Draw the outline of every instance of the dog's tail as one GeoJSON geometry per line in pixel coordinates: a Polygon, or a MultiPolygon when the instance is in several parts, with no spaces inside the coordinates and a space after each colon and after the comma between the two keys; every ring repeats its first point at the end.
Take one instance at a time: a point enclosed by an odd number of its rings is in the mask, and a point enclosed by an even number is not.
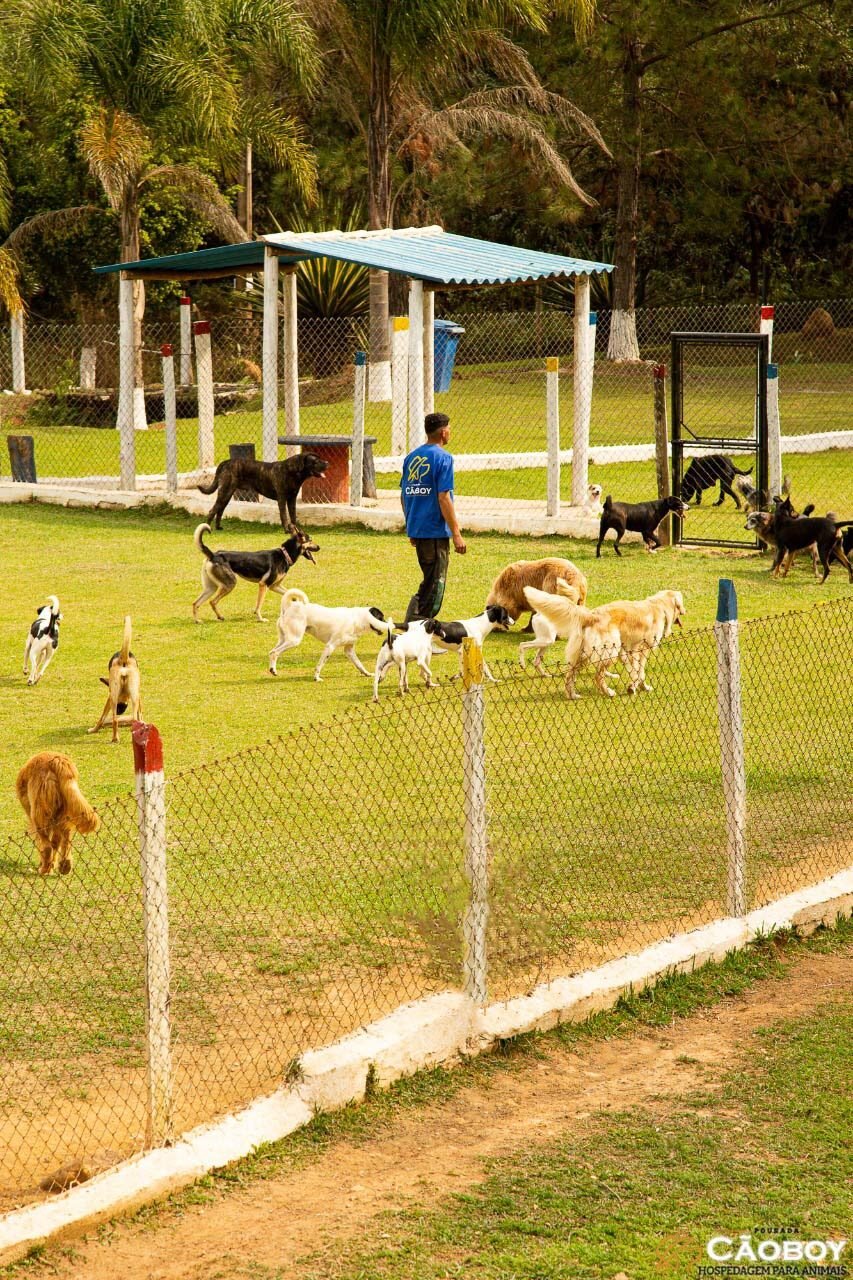
{"type": "Polygon", "coordinates": [[[742,476],[752,474],[754,463],[748,469],[744,470],[738,469],[732,462],[732,468],[735,474],[742,476]]]}
{"type": "Polygon", "coordinates": [[[553,595],[532,587],[524,587],[524,594],[532,608],[560,628],[565,628],[577,623],[582,628],[596,620],[596,616],[588,609],[575,603],[565,595],[553,595]]]}
{"type": "Polygon", "coordinates": [[[196,487],[199,491],[205,494],[212,494],[219,486],[221,472],[230,460],[223,460],[217,467],[213,478],[209,486],[197,483],[196,487]]]}
{"type": "Polygon", "coordinates": [[[309,603],[309,599],[304,591],[294,588],[286,591],[282,598],[282,609],[288,609],[292,605],[297,603],[306,607],[309,603]]]}
{"type": "Polygon", "coordinates": [[[130,655],[132,636],[132,628],[130,615],[126,615],[124,621],[124,628],[122,646],[120,653],[120,660],[122,665],[126,665],[130,655]]]}
{"type": "Polygon", "coordinates": [[[214,555],[204,542],[204,534],[209,533],[212,528],[206,523],[202,523],[196,527],[193,537],[194,542],[198,550],[209,560],[214,560],[214,555]]]}
{"type": "Polygon", "coordinates": [[[59,601],[57,597],[53,595],[47,597],[48,604],[53,615],[58,615],[60,611],[59,601]]]}
{"type": "Polygon", "coordinates": [[[609,513],[612,509],[612,499],[611,495],[607,495],[604,501],[603,506],[603,512],[609,513]]]}

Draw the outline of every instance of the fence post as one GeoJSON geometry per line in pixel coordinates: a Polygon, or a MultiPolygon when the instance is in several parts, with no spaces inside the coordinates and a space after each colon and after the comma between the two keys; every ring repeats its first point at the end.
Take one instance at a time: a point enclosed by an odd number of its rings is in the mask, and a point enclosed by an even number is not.
{"type": "Polygon", "coordinates": [[[364,448],[364,435],[367,359],[365,351],[357,351],[355,355],[353,428],[352,437],[352,455],[350,479],[350,506],[360,507],[362,503],[364,448]]]}
{"type": "MultiPolygon", "coordinates": [[[[284,322],[283,326],[284,348],[284,364],[285,434],[289,436],[300,436],[300,415],[298,369],[297,277],[295,267],[284,272],[283,290],[284,296],[284,322]]],[[[290,456],[298,452],[299,447],[295,445],[288,445],[285,452],[290,456]]],[[[278,447],[276,435],[276,450],[278,447]]],[[[278,456],[276,452],[273,461],[278,456]]]]}
{"type": "Polygon", "coordinates": [[[24,314],[23,310],[10,313],[11,356],[12,368],[12,391],[18,393],[26,393],[26,388],[24,327],[25,328],[24,314]]]}
{"type": "Polygon", "coordinates": [[[177,489],[177,443],[176,420],[176,395],[173,350],[171,344],[162,344],[161,349],[164,398],[165,452],[166,458],[166,488],[168,493],[175,493],[177,489]]]}
{"type": "Polygon", "coordinates": [[[547,490],[546,511],[547,517],[558,517],[560,507],[560,431],[559,408],[559,357],[546,357],[546,427],[548,460],[547,465],[547,490]]]}
{"type": "Polygon", "coordinates": [[[416,448],[424,442],[424,393],[423,370],[424,357],[423,348],[423,281],[411,278],[409,286],[409,352],[408,375],[409,427],[409,450],[416,448]]]}
{"type": "Polygon", "coordinates": [[[774,306],[770,305],[762,305],[760,309],[760,322],[759,333],[768,335],[768,361],[772,360],[772,345],[774,322],[774,306]]]}
{"type": "Polygon", "coordinates": [[[727,911],[730,916],[740,916],[746,913],[746,788],[737,609],[737,601],[734,582],[722,578],[719,582],[717,615],[714,628],[717,654],[717,699],[718,725],[727,833],[727,911]]]}
{"type": "Polygon", "coordinates": [[[134,490],[136,486],[135,458],[134,410],[135,357],[134,346],[134,314],[133,281],[121,274],[119,284],[119,379],[117,417],[117,425],[120,435],[120,481],[122,490],[134,490]]]}
{"type": "Polygon", "coordinates": [[[465,873],[470,885],[470,895],[463,923],[463,934],[465,945],[465,992],[478,1006],[487,1003],[488,956],[487,951],[487,931],[489,912],[489,857],[487,837],[485,737],[485,706],[483,684],[483,656],[481,647],[470,637],[463,641],[463,692],[462,707],[463,733],[463,773],[465,828],[465,873]]]}
{"type": "Polygon", "coordinates": [[[262,459],[268,462],[278,460],[278,317],[279,295],[279,262],[277,254],[267,246],[264,252],[263,288],[264,292],[262,353],[262,459]]]}
{"type": "Polygon", "coordinates": [[[201,470],[215,465],[214,404],[211,338],[211,327],[209,322],[199,321],[193,325],[196,356],[198,437],[198,465],[201,470]]]}
{"type": "Polygon", "coordinates": [[[180,342],[180,386],[189,386],[192,382],[192,299],[188,296],[182,296],[180,300],[180,326],[179,330],[180,342]]]}
{"type": "Polygon", "coordinates": [[[588,460],[591,388],[588,366],[588,346],[590,322],[590,277],[586,275],[577,275],[574,282],[573,371],[573,437],[572,460],[572,506],[582,506],[587,499],[588,479],[588,460]]]}
{"type": "Polygon", "coordinates": [[[170,1014],[170,976],[165,787],[162,742],[155,726],[136,721],[132,728],[142,884],[146,982],[146,1037],[148,1084],[147,1147],[162,1146],[172,1137],[172,1076],[170,1014]]]}
{"type": "Polygon", "coordinates": [[[780,413],[779,408],[779,387],[778,366],[772,363],[767,365],[767,416],[768,438],[768,497],[781,494],[783,481],[780,413]]]}
{"type": "Polygon", "coordinates": [[[423,324],[424,336],[423,340],[424,356],[424,414],[434,412],[434,331],[435,309],[435,295],[433,289],[424,289],[423,302],[423,324]]]}
{"type": "Polygon", "coordinates": [[[79,389],[91,390],[96,388],[97,370],[97,347],[83,347],[81,351],[79,369],[79,389]]]}
{"type": "Polygon", "coordinates": [[[408,334],[409,322],[408,317],[394,317],[392,321],[392,356],[391,455],[404,455],[407,451],[408,358],[408,334]]]}
{"type": "MultiPolygon", "coordinates": [[[[663,499],[668,498],[671,492],[670,481],[668,431],[666,412],[666,365],[656,363],[653,367],[654,420],[658,498],[663,499]]],[[[668,514],[659,527],[658,534],[662,546],[669,546],[671,542],[671,518],[668,514]]]]}

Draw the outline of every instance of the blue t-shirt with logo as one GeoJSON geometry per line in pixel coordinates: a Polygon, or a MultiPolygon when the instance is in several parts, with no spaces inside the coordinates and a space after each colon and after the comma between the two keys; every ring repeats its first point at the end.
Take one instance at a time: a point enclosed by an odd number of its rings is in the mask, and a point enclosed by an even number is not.
{"type": "Polygon", "coordinates": [[[450,537],[451,531],[441,512],[438,499],[439,493],[449,492],[453,497],[454,473],[452,456],[439,445],[425,444],[410,452],[404,459],[401,486],[407,534],[410,538],[439,539],[450,537]]]}

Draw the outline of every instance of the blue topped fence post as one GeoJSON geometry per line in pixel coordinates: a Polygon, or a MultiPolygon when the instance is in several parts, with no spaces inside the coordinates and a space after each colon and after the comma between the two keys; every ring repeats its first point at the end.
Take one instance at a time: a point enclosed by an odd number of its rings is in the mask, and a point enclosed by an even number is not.
{"type": "Polygon", "coordinates": [[[770,363],[767,367],[767,420],[768,442],[768,482],[769,498],[781,494],[783,481],[782,466],[781,428],[779,406],[779,386],[778,365],[770,363]]]}
{"type": "Polygon", "coordinates": [[[714,627],[717,657],[717,707],[723,790],[726,813],[727,847],[727,911],[730,916],[743,916],[746,912],[746,791],[743,717],[742,712],[737,600],[734,584],[731,579],[721,579],[719,583],[717,616],[714,627]]]}

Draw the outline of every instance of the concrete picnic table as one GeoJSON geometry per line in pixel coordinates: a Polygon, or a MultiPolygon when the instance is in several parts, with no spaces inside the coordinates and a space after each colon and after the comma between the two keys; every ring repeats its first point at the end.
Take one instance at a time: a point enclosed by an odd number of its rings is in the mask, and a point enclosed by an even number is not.
{"type": "MultiPolygon", "coordinates": [[[[301,493],[304,502],[349,503],[349,451],[352,446],[352,437],[341,435],[290,435],[278,437],[278,443],[291,446],[297,445],[326,461],[329,465],[321,477],[309,477],[302,486],[301,493]]],[[[364,435],[362,497],[377,498],[373,445],[378,438],[364,435]]]]}

